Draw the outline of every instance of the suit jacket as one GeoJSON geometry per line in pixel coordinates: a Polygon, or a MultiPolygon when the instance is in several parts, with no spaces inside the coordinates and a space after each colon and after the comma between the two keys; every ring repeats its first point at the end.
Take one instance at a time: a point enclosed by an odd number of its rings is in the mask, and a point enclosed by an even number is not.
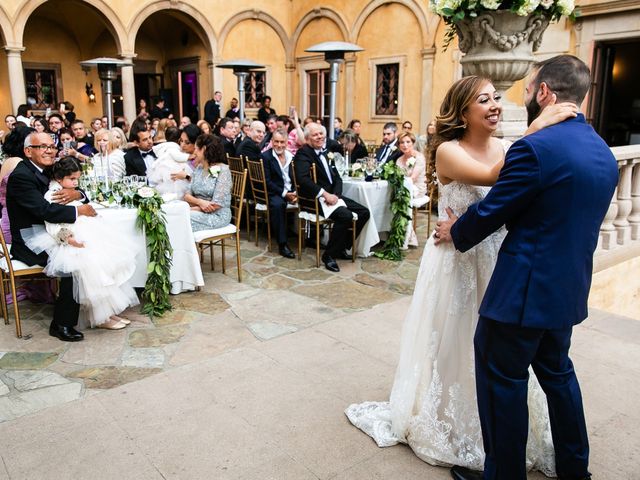
{"type": "Polygon", "coordinates": [[[217,122],[220,117],[220,105],[216,103],[212,98],[205,103],[204,110],[204,118],[213,128],[217,122]]]}
{"type": "Polygon", "coordinates": [[[147,168],[139,149],[137,147],[133,147],[126,152],[124,156],[126,171],[126,176],[134,175],[145,176],[147,173],[147,168]]]}
{"type": "MultiPolygon", "coordinates": [[[[266,183],[269,196],[273,196],[282,197],[285,188],[284,179],[282,176],[282,171],[279,160],[273,155],[273,149],[269,149],[262,153],[262,158],[265,174],[266,183]]],[[[292,182],[292,191],[294,190],[293,181],[294,181],[293,177],[292,162],[289,166],[288,171],[289,176],[292,182]]]]}
{"type": "Polygon", "coordinates": [[[235,157],[236,155],[236,146],[234,142],[235,141],[231,141],[224,137],[220,136],[220,139],[223,145],[225,153],[229,155],[230,156],[235,157]]]}
{"type": "MultiPolygon", "coordinates": [[[[384,163],[386,163],[390,161],[394,161],[402,155],[402,153],[399,149],[397,140],[393,140],[395,141],[390,144],[391,148],[396,148],[388,154],[386,159],[384,163]]],[[[383,145],[376,150],[376,160],[380,163],[385,146],[383,145]]]]}
{"type": "Polygon", "coordinates": [[[236,150],[236,156],[244,156],[251,160],[257,160],[261,158],[261,152],[258,144],[249,137],[247,137],[241,141],[236,150]]]}
{"type": "Polygon", "coordinates": [[[323,164],[313,148],[305,143],[297,152],[294,158],[296,176],[296,180],[300,190],[299,194],[305,197],[316,197],[322,189],[339,197],[342,195],[342,180],[334,164],[327,159],[329,163],[332,177],[332,183],[330,182],[323,164]],[[316,170],[317,182],[314,183],[311,176],[311,165],[316,164],[316,170]]]}
{"type": "Polygon", "coordinates": [[[600,226],[607,211],[618,180],[617,163],[610,149],[580,114],[577,118],[568,120],[525,137],[514,143],[507,153],[504,166],[495,185],[483,200],[469,207],[467,211],[452,227],[451,234],[457,250],[466,251],[506,223],[508,233],[500,250],[495,268],[480,308],[480,315],[496,321],[529,327],[550,329],[567,328],[582,321],[587,315],[587,300],[591,282],[593,255],[598,239],[600,226]]]}
{"type": "Polygon", "coordinates": [[[42,173],[28,160],[20,161],[9,177],[7,185],[7,207],[12,237],[11,253],[14,258],[30,265],[39,264],[43,266],[46,262],[46,254],[37,255],[26,246],[21,235],[21,230],[36,225],[43,225],[45,221],[53,223],[74,223],[76,219],[76,207],[50,203],[43,197],[49,186],[49,179],[42,173]]]}

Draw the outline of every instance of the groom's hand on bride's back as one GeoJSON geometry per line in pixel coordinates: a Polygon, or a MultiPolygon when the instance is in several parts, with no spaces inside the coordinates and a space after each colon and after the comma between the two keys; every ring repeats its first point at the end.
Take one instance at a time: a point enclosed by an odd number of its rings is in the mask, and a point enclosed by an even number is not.
{"type": "Polygon", "coordinates": [[[446,211],[449,218],[446,220],[439,220],[436,225],[434,236],[434,243],[437,245],[443,242],[450,242],[452,241],[450,233],[451,226],[457,221],[458,218],[448,206],[446,211]]]}

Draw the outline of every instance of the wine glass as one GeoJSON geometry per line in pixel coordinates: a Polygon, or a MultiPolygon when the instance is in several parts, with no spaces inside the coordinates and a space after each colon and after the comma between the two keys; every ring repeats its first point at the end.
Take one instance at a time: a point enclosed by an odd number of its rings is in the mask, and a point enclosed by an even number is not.
{"type": "Polygon", "coordinates": [[[123,199],[124,195],[124,185],[121,183],[114,183],[112,186],[112,194],[116,203],[116,208],[121,208],[121,203],[123,199]]]}
{"type": "Polygon", "coordinates": [[[375,158],[367,158],[363,159],[363,166],[365,174],[365,181],[372,181],[373,179],[373,175],[376,170],[377,166],[376,163],[375,158]]]}

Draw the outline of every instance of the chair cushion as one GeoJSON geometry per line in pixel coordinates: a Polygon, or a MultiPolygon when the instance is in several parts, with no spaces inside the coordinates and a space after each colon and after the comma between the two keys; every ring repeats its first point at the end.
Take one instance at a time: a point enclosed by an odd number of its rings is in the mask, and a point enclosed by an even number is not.
{"type": "MultiPolygon", "coordinates": [[[[299,218],[307,221],[314,222],[316,221],[316,215],[313,214],[308,212],[304,211],[300,212],[298,216],[299,218]]],[[[318,219],[320,221],[325,221],[325,218],[319,214],[318,219]]]]}
{"type": "Polygon", "coordinates": [[[414,198],[411,200],[411,204],[410,204],[412,208],[419,208],[427,204],[430,200],[431,199],[427,196],[424,196],[420,197],[414,198]]]}
{"type": "MultiPolygon", "coordinates": [[[[11,261],[12,267],[15,272],[22,270],[27,270],[35,268],[39,268],[39,265],[29,266],[22,262],[18,260],[12,259],[11,261]]],[[[0,259],[0,267],[6,274],[9,271],[5,256],[0,259]]]]}
{"type": "Polygon", "coordinates": [[[296,210],[298,209],[298,205],[296,204],[287,204],[287,210],[296,210]]]}
{"type": "Polygon", "coordinates": [[[261,211],[265,211],[267,210],[267,206],[265,204],[257,203],[256,202],[255,209],[256,210],[261,211]]]}
{"type": "Polygon", "coordinates": [[[194,232],[194,238],[197,243],[205,239],[222,235],[227,235],[231,234],[236,233],[236,225],[231,224],[221,228],[205,230],[194,232]]]}

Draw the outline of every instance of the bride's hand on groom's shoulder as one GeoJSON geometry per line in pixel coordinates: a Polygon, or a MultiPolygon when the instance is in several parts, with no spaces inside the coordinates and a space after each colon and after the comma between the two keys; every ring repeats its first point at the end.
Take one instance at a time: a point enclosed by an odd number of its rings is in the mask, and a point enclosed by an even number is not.
{"type": "Polygon", "coordinates": [[[525,133],[527,135],[534,133],[542,129],[559,123],[569,118],[575,118],[578,113],[578,108],[576,104],[571,102],[556,103],[557,96],[553,93],[551,102],[546,106],[529,126],[525,133]]]}
{"type": "Polygon", "coordinates": [[[439,220],[436,225],[434,236],[434,243],[437,245],[443,242],[451,242],[452,240],[450,233],[451,226],[457,221],[458,218],[448,206],[446,211],[449,218],[446,220],[439,220]]]}

